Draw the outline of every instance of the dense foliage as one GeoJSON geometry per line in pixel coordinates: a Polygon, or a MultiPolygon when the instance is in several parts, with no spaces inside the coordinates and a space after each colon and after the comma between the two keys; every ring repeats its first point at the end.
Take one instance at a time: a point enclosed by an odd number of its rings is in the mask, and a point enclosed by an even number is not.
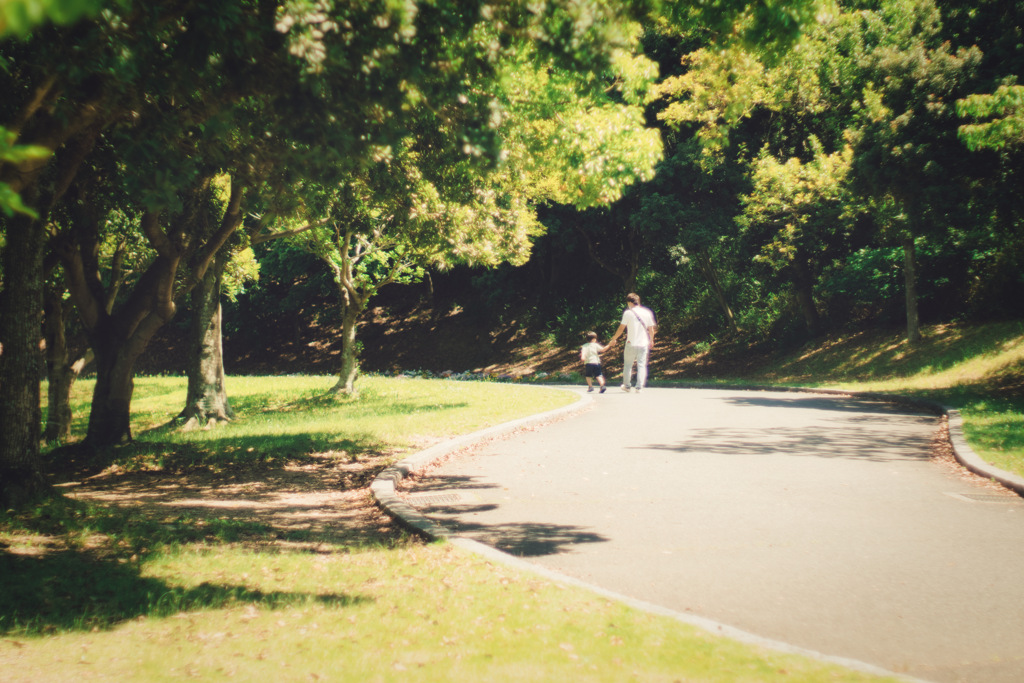
{"type": "Polygon", "coordinates": [[[1021,86],[1014,84],[1024,59],[1021,31],[1024,3],[982,2],[967,9],[930,0],[875,0],[839,3],[821,11],[785,59],[771,61],[739,44],[720,50],[699,33],[648,30],[643,40],[645,54],[660,65],[660,79],[648,101],[648,122],[661,128],[667,149],[654,179],[630,187],[623,199],[606,208],[581,213],[553,203],[540,213],[546,228],[526,268],[478,276],[480,297],[504,296],[508,308],[524,290],[536,302],[534,320],[569,344],[586,328],[614,319],[623,291],[634,288],[659,312],[664,329],[685,340],[708,340],[731,334],[790,343],[850,324],[904,323],[913,337],[916,322],[1020,318],[1024,313],[1024,220],[1021,213],[1021,86]]]}

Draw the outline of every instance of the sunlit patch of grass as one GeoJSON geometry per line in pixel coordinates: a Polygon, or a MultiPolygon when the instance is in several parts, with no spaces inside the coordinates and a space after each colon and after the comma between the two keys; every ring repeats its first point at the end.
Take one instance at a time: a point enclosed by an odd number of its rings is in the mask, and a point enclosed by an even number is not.
{"type": "Polygon", "coordinates": [[[88,665],[90,672],[119,680],[158,681],[183,678],[256,680],[493,681],[633,680],[770,681],[858,681],[878,679],[802,658],[770,652],[726,640],[666,618],[638,612],[606,599],[494,565],[450,546],[438,544],[392,550],[374,547],[351,553],[261,555],[239,550],[186,550],[157,557],[138,568],[136,580],[150,589],[137,615],[112,629],[89,633],[78,631],[43,637],[10,636],[0,647],[0,661],[17,662],[11,681],[68,680],[88,665]]]}
{"type": "MultiPolygon", "coordinates": [[[[116,464],[124,468],[181,468],[257,464],[278,464],[324,452],[343,458],[358,458],[362,454],[395,454],[455,435],[564,405],[573,400],[573,395],[546,387],[369,376],[359,379],[357,396],[331,394],[335,378],[322,376],[286,376],[282,377],[228,377],[228,395],[238,417],[231,423],[209,430],[181,432],[172,421],[184,404],[186,389],[184,378],[148,377],[137,379],[132,408],[132,425],[136,442],[118,450],[116,464]]],[[[82,437],[93,381],[84,379],[76,383],[72,408],[77,418],[73,436],[82,437]]]]}
{"type": "Polygon", "coordinates": [[[1002,469],[1024,476],[1024,397],[1012,398],[994,398],[990,397],[964,401],[960,406],[961,413],[964,419],[964,434],[974,450],[985,460],[1002,469]]]}

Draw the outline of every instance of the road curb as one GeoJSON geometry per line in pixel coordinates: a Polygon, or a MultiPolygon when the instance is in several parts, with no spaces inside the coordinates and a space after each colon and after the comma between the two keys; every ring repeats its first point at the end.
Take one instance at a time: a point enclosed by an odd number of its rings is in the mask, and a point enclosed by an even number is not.
{"type": "MultiPolygon", "coordinates": [[[[462,537],[430,519],[398,497],[395,487],[404,477],[459,449],[525,428],[579,412],[592,403],[592,397],[582,393],[579,400],[568,406],[468,434],[434,446],[401,460],[378,475],[370,486],[372,495],[385,512],[408,529],[431,540],[442,540],[499,563],[538,575],[562,584],[576,586],[648,613],[669,617],[681,622],[733,640],[787,654],[794,654],[868,674],[892,678],[910,683],[930,683],[925,680],[890,671],[869,663],[809,650],[787,643],[770,639],[709,619],[676,611],[629,597],[528,562],[469,538],[462,537]]],[[[968,446],[962,432],[962,423],[959,412],[932,401],[896,395],[798,387],[702,385],[672,384],[669,388],[694,388],[829,394],[875,399],[924,411],[940,416],[949,415],[949,436],[957,459],[972,471],[997,480],[1018,481],[1021,488],[1011,487],[1019,493],[1024,491],[1024,480],[988,465],[968,446]]]]}
{"type": "Polygon", "coordinates": [[[983,460],[967,443],[962,427],[962,417],[958,410],[950,408],[945,410],[948,417],[949,437],[956,459],[966,468],[977,474],[996,481],[1024,497],[1024,478],[1012,473],[999,469],[983,460]]]}
{"type": "Polygon", "coordinates": [[[421,534],[429,540],[453,538],[451,531],[431,520],[396,495],[396,485],[412,473],[428,466],[437,460],[462,448],[562,417],[582,411],[592,403],[593,397],[582,393],[577,401],[565,406],[477,431],[451,439],[416,453],[387,468],[375,478],[370,487],[372,495],[385,512],[412,532],[421,534]]]}

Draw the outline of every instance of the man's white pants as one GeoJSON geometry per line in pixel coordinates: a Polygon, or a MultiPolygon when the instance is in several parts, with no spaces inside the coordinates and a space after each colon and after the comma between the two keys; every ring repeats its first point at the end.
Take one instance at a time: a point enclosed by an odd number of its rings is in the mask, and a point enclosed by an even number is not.
{"type": "Polygon", "coordinates": [[[641,388],[645,387],[647,379],[649,350],[649,346],[637,346],[626,344],[624,350],[623,385],[628,387],[631,383],[634,363],[636,364],[637,378],[636,387],[641,388]]]}

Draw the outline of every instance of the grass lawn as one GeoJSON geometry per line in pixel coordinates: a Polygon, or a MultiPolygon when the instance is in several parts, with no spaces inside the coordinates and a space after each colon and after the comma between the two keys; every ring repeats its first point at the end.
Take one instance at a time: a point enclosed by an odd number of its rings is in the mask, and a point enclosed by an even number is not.
{"type": "MultiPolygon", "coordinates": [[[[400,532],[371,505],[366,487],[374,475],[403,454],[448,437],[565,404],[575,397],[558,389],[500,384],[366,377],[357,398],[324,397],[333,377],[230,378],[229,390],[240,419],[220,429],[179,434],[165,425],[185,401],[184,379],[140,378],[132,411],[136,444],[106,453],[101,474],[66,481],[62,494],[27,511],[0,515],[0,634],[0,667],[5,681],[131,680],[434,681],[624,681],[845,681],[876,680],[871,676],[738,643],[571,588],[496,565],[447,544],[425,544],[400,532]]],[[[81,433],[91,383],[76,385],[76,432],[81,433]]]]}

